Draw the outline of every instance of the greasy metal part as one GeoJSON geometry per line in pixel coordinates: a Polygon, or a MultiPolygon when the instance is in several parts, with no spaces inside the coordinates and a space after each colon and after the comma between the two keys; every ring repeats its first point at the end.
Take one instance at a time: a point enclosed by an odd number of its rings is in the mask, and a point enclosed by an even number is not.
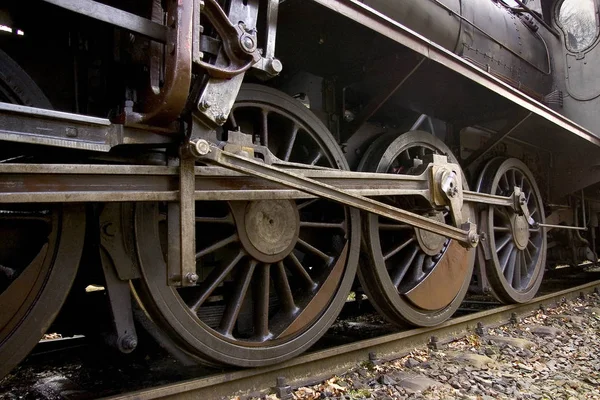
{"type": "MultiPolygon", "coordinates": [[[[150,80],[142,97],[141,109],[138,113],[129,108],[125,109],[123,122],[127,125],[147,124],[152,125],[166,126],[174,122],[180,115],[185,107],[191,84],[193,35],[194,1],[169,1],[166,11],[168,23],[167,46],[154,42],[150,44],[149,66],[150,74],[150,80]]],[[[163,12],[160,1],[153,1],[153,18],[160,21],[163,17],[163,12]]]]}
{"type": "MultiPolygon", "coordinates": [[[[110,123],[108,119],[92,117],[81,115],[0,102],[0,140],[11,142],[15,142],[44,145],[102,152],[107,152],[115,146],[126,144],[165,144],[173,142],[173,138],[168,135],[159,134],[145,129],[139,129],[110,123]]],[[[172,131],[161,131],[161,133],[168,133],[172,131]]]]}
{"type": "Polygon", "coordinates": [[[495,134],[479,149],[468,157],[462,164],[468,169],[469,167],[477,162],[497,145],[520,128],[532,115],[530,111],[526,116],[517,118],[513,121],[508,121],[506,127],[495,134]]]}
{"type": "Polygon", "coordinates": [[[133,222],[133,209],[130,204],[122,203],[107,203],[104,207],[99,217],[100,233],[100,257],[106,285],[112,318],[114,332],[107,337],[108,343],[124,353],[131,353],[137,346],[137,335],[133,320],[129,280],[136,279],[141,276],[135,250],[135,245],[133,233],[130,227],[133,222]]]}
{"type": "Polygon", "coordinates": [[[245,15],[235,14],[235,7],[247,7],[255,9],[256,14],[258,11],[258,0],[248,0],[249,5],[232,4],[233,12],[234,15],[227,15],[216,0],[204,0],[203,15],[210,21],[221,38],[223,45],[223,50],[229,62],[223,66],[219,65],[214,65],[201,60],[197,60],[196,64],[205,69],[210,77],[222,79],[229,79],[241,74],[248,70],[252,65],[260,60],[261,56],[258,51],[257,44],[256,31],[249,27],[255,27],[255,21],[239,19],[245,15]]]}
{"type": "Polygon", "coordinates": [[[275,51],[277,28],[277,24],[279,5],[279,0],[268,0],[266,7],[266,16],[265,20],[266,28],[266,32],[261,36],[264,40],[263,54],[260,60],[251,67],[254,69],[263,73],[258,74],[259,78],[264,79],[268,79],[278,75],[282,71],[283,67],[281,61],[275,58],[275,51]]]}
{"type": "Polygon", "coordinates": [[[244,79],[245,71],[259,60],[263,60],[258,53],[256,30],[259,9],[258,0],[254,0],[247,2],[231,2],[228,14],[224,12],[215,0],[205,2],[203,10],[207,18],[215,27],[220,36],[223,43],[222,49],[217,56],[213,65],[199,60],[195,63],[207,70],[209,77],[198,97],[197,108],[193,114],[194,118],[210,129],[214,129],[224,124],[228,118],[244,79]],[[249,47],[242,48],[246,41],[253,44],[249,47]],[[238,23],[233,25],[231,20],[238,23]]]}
{"type": "Polygon", "coordinates": [[[244,80],[245,74],[241,73],[229,79],[210,78],[205,85],[199,99],[196,112],[193,113],[193,118],[198,120],[205,126],[213,129],[224,124],[227,120],[230,113],[234,105],[237,94],[244,80]]]}
{"type": "MultiPolygon", "coordinates": [[[[195,177],[194,173],[195,159],[186,153],[182,147],[179,169],[180,177],[179,181],[180,185],[179,192],[179,227],[180,253],[179,257],[180,265],[180,280],[182,286],[194,286],[198,279],[196,272],[196,249],[195,204],[194,192],[195,184],[195,177]]],[[[172,271],[175,267],[171,265],[167,268],[172,271]]]]}
{"type": "MultiPolygon", "coordinates": [[[[112,318],[114,333],[108,336],[107,342],[123,353],[131,353],[137,346],[138,342],[136,330],[134,325],[129,282],[126,280],[121,280],[116,272],[115,261],[105,248],[101,247],[100,252],[102,267],[104,274],[112,318]]],[[[120,258],[117,262],[121,261],[120,258]]]]}
{"type": "MultiPolygon", "coordinates": [[[[349,206],[354,207],[402,222],[408,223],[419,228],[443,235],[456,240],[468,246],[475,247],[477,243],[472,243],[468,233],[459,228],[452,227],[404,210],[361,196],[356,196],[332,186],[274,167],[270,166],[242,157],[234,155],[212,146],[208,152],[202,151],[196,154],[201,161],[216,164],[251,175],[259,177],[321,197],[336,201],[349,206]]],[[[190,148],[198,148],[197,142],[192,144],[190,148]]]]}
{"type": "Polygon", "coordinates": [[[42,0],[48,3],[52,4],[86,16],[95,19],[117,26],[164,44],[168,41],[168,28],[165,26],[134,14],[91,0],[42,0]]]}
{"type": "Polygon", "coordinates": [[[480,322],[482,326],[490,326],[507,323],[513,313],[522,316],[539,311],[541,307],[549,307],[565,299],[574,300],[582,293],[593,294],[600,286],[600,281],[594,281],[589,283],[536,298],[529,303],[517,305],[508,305],[456,318],[445,324],[430,328],[421,328],[365,340],[303,355],[273,367],[240,370],[146,389],[110,397],[105,400],[154,400],[158,399],[227,397],[268,391],[279,376],[286,375],[286,384],[294,387],[306,385],[306,376],[329,376],[346,372],[356,364],[357,360],[368,360],[371,352],[382,358],[402,357],[417,347],[424,346],[435,336],[437,342],[455,338],[476,327],[480,322]]]}
{"type": "Polygon", "coordinates": [[[103,256],[115,269],[119,279],[123,281],[140,278],[140,274],[139,265],[135,253],[135,241],[130,227],[133,222],[133,209],[130,203],[108,203],[104,205],[99,217],[100,235],[100,245],[103,252],[103,256]]]}

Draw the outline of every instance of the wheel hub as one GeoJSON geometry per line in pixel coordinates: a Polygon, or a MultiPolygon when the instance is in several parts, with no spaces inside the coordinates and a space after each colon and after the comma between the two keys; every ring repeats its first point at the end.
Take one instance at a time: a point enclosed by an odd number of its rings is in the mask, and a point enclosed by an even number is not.
{"type": "Polygon", "coordinates": [[[512,220],[512,226],[513,236],[515,244],[519,250],[523,250],[527,247],[529,240],[529,229],[527,221],[524,216],[515,215],[512,220]]]}
{"type": "Polygon", "coordinates": [[[295,202],[287,200],[261,200],[247,203],[242,216],[236,220],[244,223],[238,223],[238,233],[245,250],[259,261],[267,263],[273,263],[284,259],[292,250],[296,244],[299,232],[299,215],[295,202]]]}
{"type": "MultiPolygon", "coordinates": [[[[436,256],[442,251],[447,239],[443,236],[421,229],[415,228],[416,237],[420,247],[423,252],[430,256],[436,256]]],[[[440,212],[438,212],[428,216],[428,218],[435,220],[444,224],[445,220],[443,214],[440,212]]]]}

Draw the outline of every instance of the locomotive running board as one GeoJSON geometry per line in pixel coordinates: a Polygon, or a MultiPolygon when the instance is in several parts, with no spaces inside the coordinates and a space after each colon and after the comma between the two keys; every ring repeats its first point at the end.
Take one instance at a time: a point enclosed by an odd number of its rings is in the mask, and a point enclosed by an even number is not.
{"type": "MultiPolygon", "coordinates": [[[[108,119],[38,108],[0,102],[0,141],[16,142],[101,152],[108,152],[115,146],[125,144],[162,144],[174,142],[173,135],[163,135],[151,132],[149,127],[144,126],[136,127],[127,127],[123,125],[111,123],[108,119]]],[[[171,131],[162,130],[161,133],[171,133],[171,131]]]]}

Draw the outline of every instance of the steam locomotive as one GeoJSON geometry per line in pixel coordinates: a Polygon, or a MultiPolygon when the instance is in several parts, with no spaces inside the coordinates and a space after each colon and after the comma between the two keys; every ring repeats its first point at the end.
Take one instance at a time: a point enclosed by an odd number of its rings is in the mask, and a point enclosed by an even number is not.
{"type": "Polygon", "coordinates": [[[451,318],[468,291],[493,296],[505,303],[527,302],[535,296],[547,268],[596,261],[600,172],[600,80],[598,74],[600,24],[597,0],[77,0],[30,0],[0,5],[0,377],[4,376],[30,352],[45,332],[99,334],[123,354],[136,349],[141,326],[180,359],[207,365],[262,366],[287,360],[312,346],[334,321],[352,290],[363,293],[380,313],[397,325],[432,326],[451,318]]]}

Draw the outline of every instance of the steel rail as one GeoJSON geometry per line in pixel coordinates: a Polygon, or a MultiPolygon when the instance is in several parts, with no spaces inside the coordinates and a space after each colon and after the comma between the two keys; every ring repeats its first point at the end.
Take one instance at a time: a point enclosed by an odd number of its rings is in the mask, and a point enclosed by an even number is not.
{"type": "Polygon", "coordinates": [[[372,360],[374,354],[377,359],[385,360],[400,357],[416,347],[423,346],[434,336],[441,342],[464,335],[475,329],[478,323],[488,326],[508,323],[515,315],[522,316],[539,309],[541,305],[548,306],[566,299],[574,299],[582,293],[590,293],[600,287],[600,280],[539,297],[526,304],[504,306],[452,319],[438,326],[430,328],[420,328],[356,342],[303,355],[278,365],[267,367],[234,371],[127,393],[106,398],[110,400],[199,399],[214,399],[229,396],[264,392],[276,386],[277,378],[284,377],[287,385],[294,387],[318,382],[327,377],[344,372],[363,361],[372,360]]]}

